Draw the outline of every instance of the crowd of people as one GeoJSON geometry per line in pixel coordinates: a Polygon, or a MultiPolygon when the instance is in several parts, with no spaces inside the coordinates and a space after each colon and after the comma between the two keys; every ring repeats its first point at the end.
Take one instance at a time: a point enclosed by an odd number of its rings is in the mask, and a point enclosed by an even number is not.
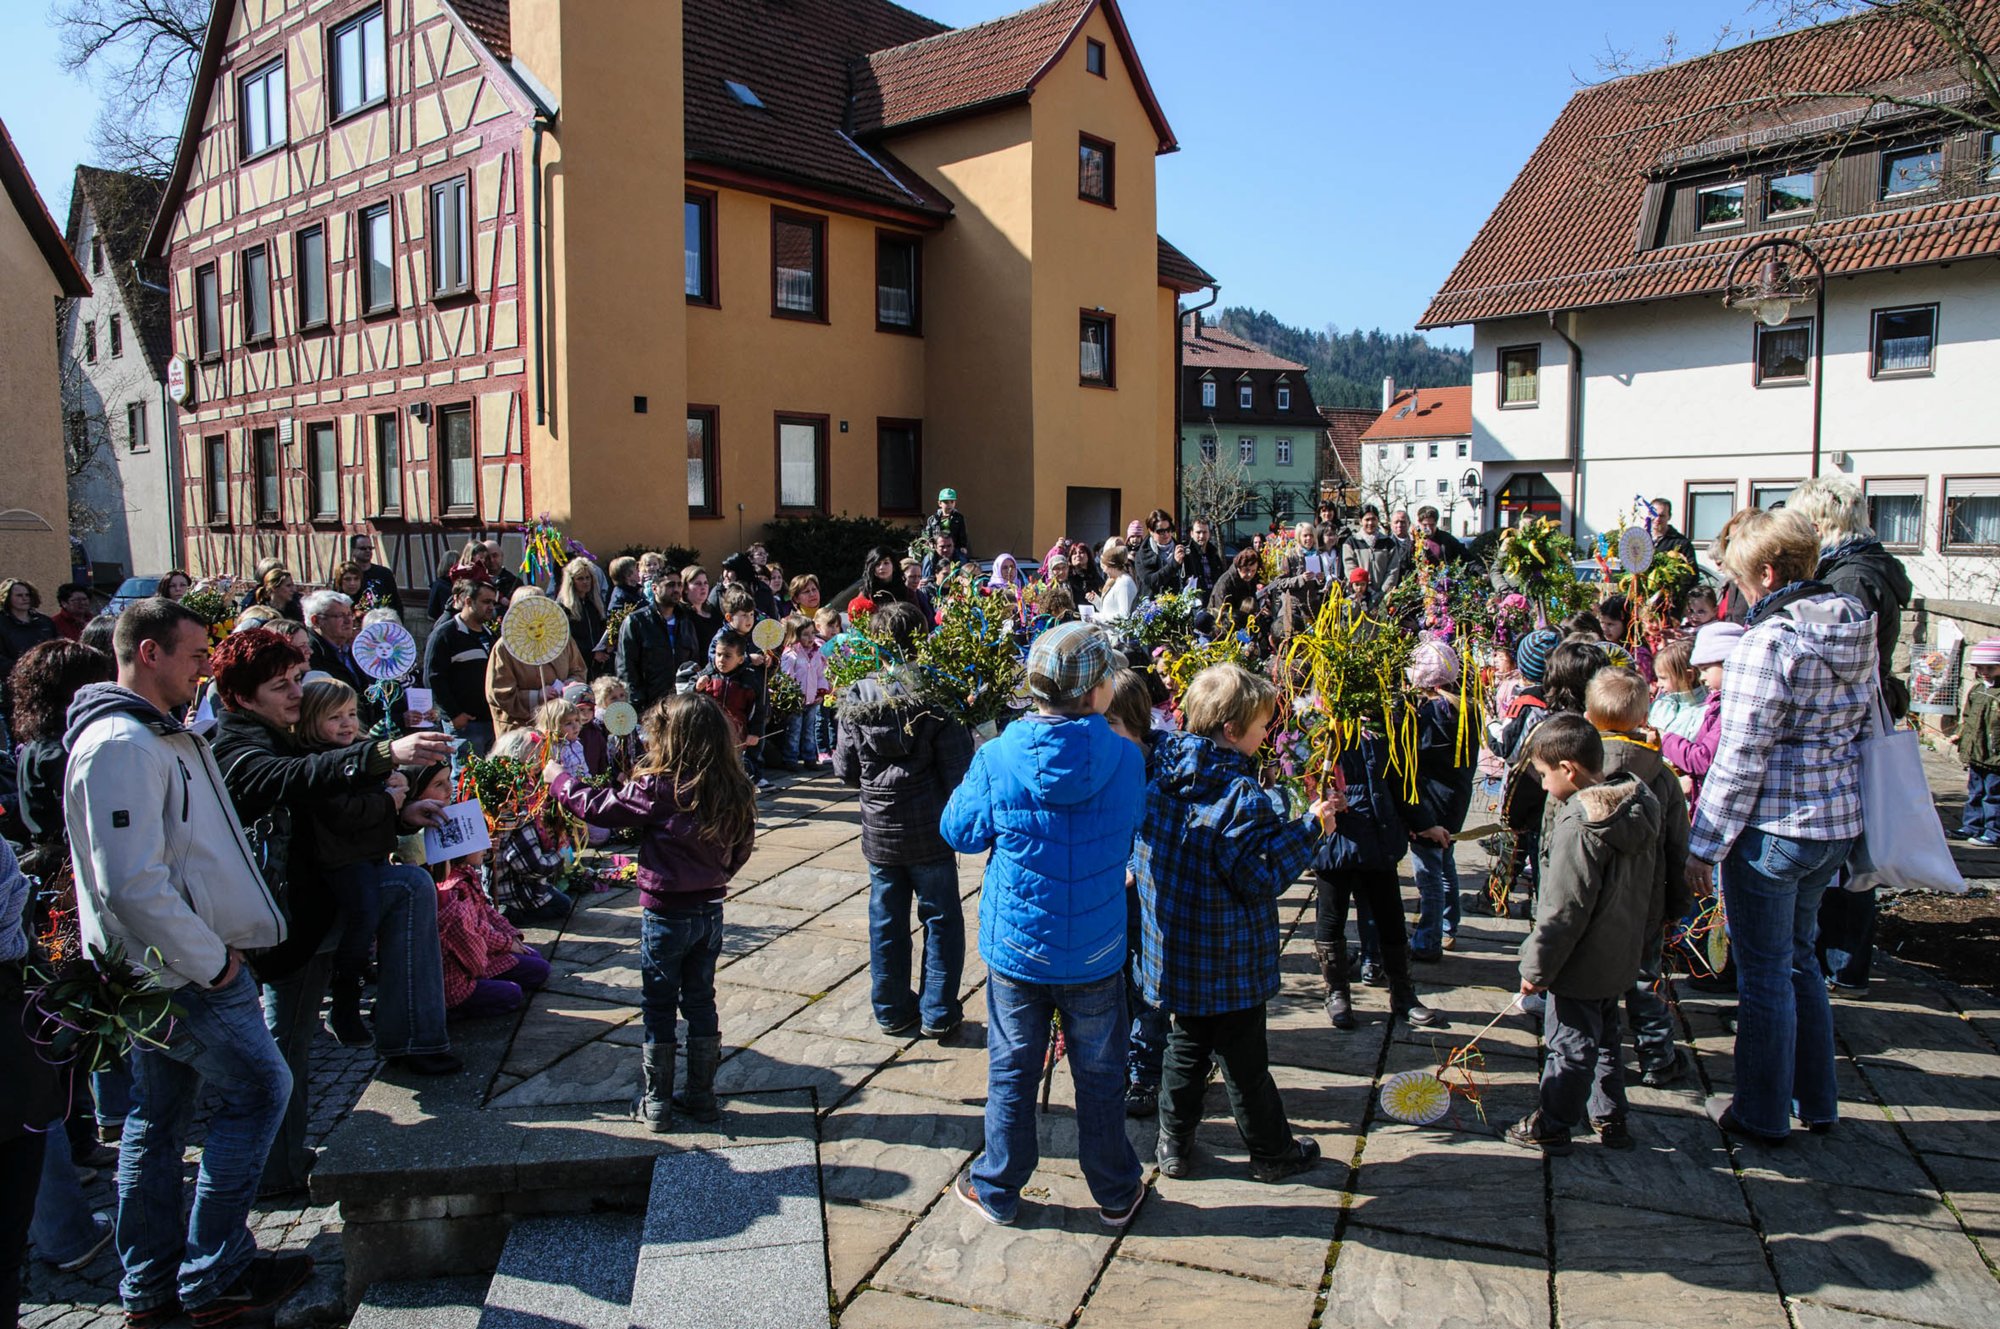
{"type": "MultiPolygon", "coordinates": [[[[1106,1226],[1129,1223],[1145,1191],[1124,1118],[1158,1114],[1160,1171],[1195,1176],[1204,1085],[1218,1065],[1256,1178],[1276,1182],[1316,1166],[1319,1145],[1292,1130],[1269,1066],[1265,1007],[1279,992],[1279,895],[1309,871],[1330,1037],[1358,1025],[1354,985],[1387,987],[1389,1019],[1432,1026],[1414,972],[1455,945],[1463,906],[1454,845],[1491,831],[1497,899],[1529,902],[1518,999],[1541,1020],[1547,1054],[1539,1108],[1506,1132],[1521,1146],[1561,1154],[1583,1133],[1629,1147],[1621,1024],[1629,1020],[1647,1084],[1685,1073],[1669,1006],[1676,958],[1719,888],[1733,963],[1703,980],[1738,993],[1735,1093],[1710,1105],[1722,1129],[1771,1145],[1837,1119],[1829,994],[1867,986],[1874,894],[1837,889],[1860,829],[1857,744],[1876,698],[1900,716],[1909,696],[1890,664],[1909,579],[1867,528],[1863,496],[1843,480],[1810,480],[1780,512],[1739,512],[1707,547],[1727,581],[1642,606],[1620,594],[1504,641],[1415,633],[1379,723],[1344,729],[1319,766],[1282,777],[1276,756],[1325,702],[1302,687],[1287,642],[1320,631],[1329,602],[1387,634],[1404,579],[1481,573],[1432,509],[1299,524],[1226,555],[1210,522],[1155,511],[1100,547],[1059,539],[1037,564],[971,562],[966,520],[949,488],[910,550],[870,550],[846,605],[822,603],[821,569],[788,574],[756,543],[708,569],[650,553],[597,565],[581,556],[524,583],[491,541],[469,541],[432,585],[420,670],[386,690],[357,665],[352,646],[367,622],[416,616],[361,533],[328,586],[304,588],[275,560],[234,581],[175,574],[116,616],[91,616],[87,591],[63,586],[48,618],[32,585],[0,582],[0,645],[14,772],[0,860],[0,1056],[19,1093],[0,1122],[0,1314],[12,1309],[19,1251],[74,1269],[115,1245],[128,1324],[222,1324],[272,1309],[309,1275],[304,1254],[259,1252],[247,1221],[253,1203],[305,1187],[308,1050],[321,1028],[412,1075],[452,1074],[451,1022],[516,1010],[549,972],[520,929],[564,918],[584,885],[579,852],[625,842],[642,908],[642,1120],[655,1131],[715,1121],[722,1032],[715,988],[731,880],[751,854],[768,773],[819,769],[857,789],[870,881],[871,1013],[885,1035],[949,1039],[963,1022],[964,931],[955,855],[987,855],[980,914],[989,1068],[984,1147],[952,1189],[986,1221],[1011,1224],[1037,1162],[1034,1100],[1056,1026],[1075,1076],[1080,1164],[1106,1226]],[[36,1035],[36,974],[88,959],[173,993],[175,1015],[91,1068],[59,1064],[36,1035]],[[996,725],[975,725],[919,661],[954,603],[1000,604],[1014,625],[1019,696],[996,725]],[[524,774],[519,817],[487,807],[492,849],[456,853],[427,838],[494,760],[524,774]],[[508,608],[547,595],[571,629],[553,660],[522,661],[497,629],[508,608]],[[1190,608],[1188,641],[1227,649],[1189,675],[1135,638],[1134,626],[1168,602],[1190,608]],[[216,1088],[189,1219],[181,1161],[191,1108],[205,1085],[216,1088]],[[116,1155],[117,1212],[90,1214],[77,1175],[116,1155]],[[231,622],[195,610],[196,590],[226,593],[231,622]],[[1408,770],[1389,735],[1406,713],[1415,740],[1408,770]],[[1418,916],[1408,926],[1399,871],[1412,858],[1418,916]]],[[[1980,644],[1959,747],[1971,771],[1963,834],[2000,844],[2000,641],[1980,644]]],[[[1659,499],[1646,520],[1656,549],[1693,551],[1659,499]]]]}

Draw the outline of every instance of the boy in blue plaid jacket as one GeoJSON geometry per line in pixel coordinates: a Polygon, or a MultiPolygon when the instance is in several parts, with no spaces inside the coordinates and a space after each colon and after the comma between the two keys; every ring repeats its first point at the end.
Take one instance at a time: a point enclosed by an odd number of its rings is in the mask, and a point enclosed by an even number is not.
{"type": "Polygon", "coordinates": [[[1303,821],[1286,818],[1281,796],[1259,787],[1254,759],[1269,730],[1279,697],[1271,682],[1237,665],[1218,665],[1199,673],[1181,700],[1185,732],[1159,735],[1132,867],[1142,911],[1138,983],[1147,1000],[1172,1015],[1160,1092],[1158,1162],[1164,1176],[1187,1177],[1211,1059],[1219,1061],[1231,1106],[1258,1181],[1275,1182],[1312,1168],[1321,1153],[1314,1139],[1294,1137],[1269,1068],[1265,1007],[1280,989],[1278,897],[1307,865],[1318,842],[1324,803],[1315,803],[1303,821]]]}

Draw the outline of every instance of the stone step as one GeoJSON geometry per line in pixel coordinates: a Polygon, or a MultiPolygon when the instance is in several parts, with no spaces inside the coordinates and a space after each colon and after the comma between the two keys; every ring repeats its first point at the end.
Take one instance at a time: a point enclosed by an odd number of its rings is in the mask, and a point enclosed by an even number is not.
{"type": "Polygon", "coordinates": [[[532,1218],[519,1221],[510,1230],[475,1329],[627,1329],[643,1221],[640,1215],[610,1213],[532,1218]]]}
{"type": "Polygon", "coordinates": [[[369,1288],[349,1322],[349,1329],[478,1329],[489,1282],[486,1277],[470,1276],[430,1280],[381,1282],[369,1288]]]}
{"type": "Polygon", "coordinates": [[[630,1329],[683,1329],[694,1324],[716,1329],[826,1329],[830,1324],[824,1227],[816,1143],[809,1138],[664,1155],[656,1161],[631,1301],[630,1329]]]}

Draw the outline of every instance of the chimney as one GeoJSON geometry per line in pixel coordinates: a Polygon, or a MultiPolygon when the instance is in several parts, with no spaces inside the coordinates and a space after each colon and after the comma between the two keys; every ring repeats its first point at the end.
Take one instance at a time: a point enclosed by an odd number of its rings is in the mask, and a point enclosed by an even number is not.
{"type": "Polygon", "coordinates": [[[1386,412],[1394,403],[1396,392],[1396,386],[1393,376],[1384,376],[1382,390],[1382,410],[1386,412]]]}
{"type": "Polygon", "coordinates": [[[1203,312],[1196,309],[1193,313],[1193,331],[1196,339],[1200,339],[1203,327],[1203,312]]]}

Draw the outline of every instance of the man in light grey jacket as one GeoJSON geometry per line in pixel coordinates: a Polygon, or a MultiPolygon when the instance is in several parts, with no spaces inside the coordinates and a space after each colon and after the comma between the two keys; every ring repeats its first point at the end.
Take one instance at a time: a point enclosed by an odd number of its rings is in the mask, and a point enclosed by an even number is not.
{"type": "Polygon", "coordinates": [[[265,884],[206,742],[181,724],[207,663],[208,633],[203,621],[173,601],[150,597],[125,609],[113,636],[119,681],[82,688],[69,710],[66,818],[73,852],[82,938],[92,948],[120,947],[127,963],[173,991],[177,1017],[133,1048],[134,1105],[122,1134],[116,1242],[124,1272],[120,1290],[129,1326],[159,1326],[185,1310],[195,1326],[221,1324],[274,1309],[309,1277],[312,1261],[302,1253],[260,1255],[246,1222],[256,1187],[291,1089],[291,1074],[267,1027],[245,953],[274,946],[286,936],[286,920],[265,884]],[[205,1084],[216,1087],[192,1214],[183,1225],[183,1131],[205,1084]]]}

